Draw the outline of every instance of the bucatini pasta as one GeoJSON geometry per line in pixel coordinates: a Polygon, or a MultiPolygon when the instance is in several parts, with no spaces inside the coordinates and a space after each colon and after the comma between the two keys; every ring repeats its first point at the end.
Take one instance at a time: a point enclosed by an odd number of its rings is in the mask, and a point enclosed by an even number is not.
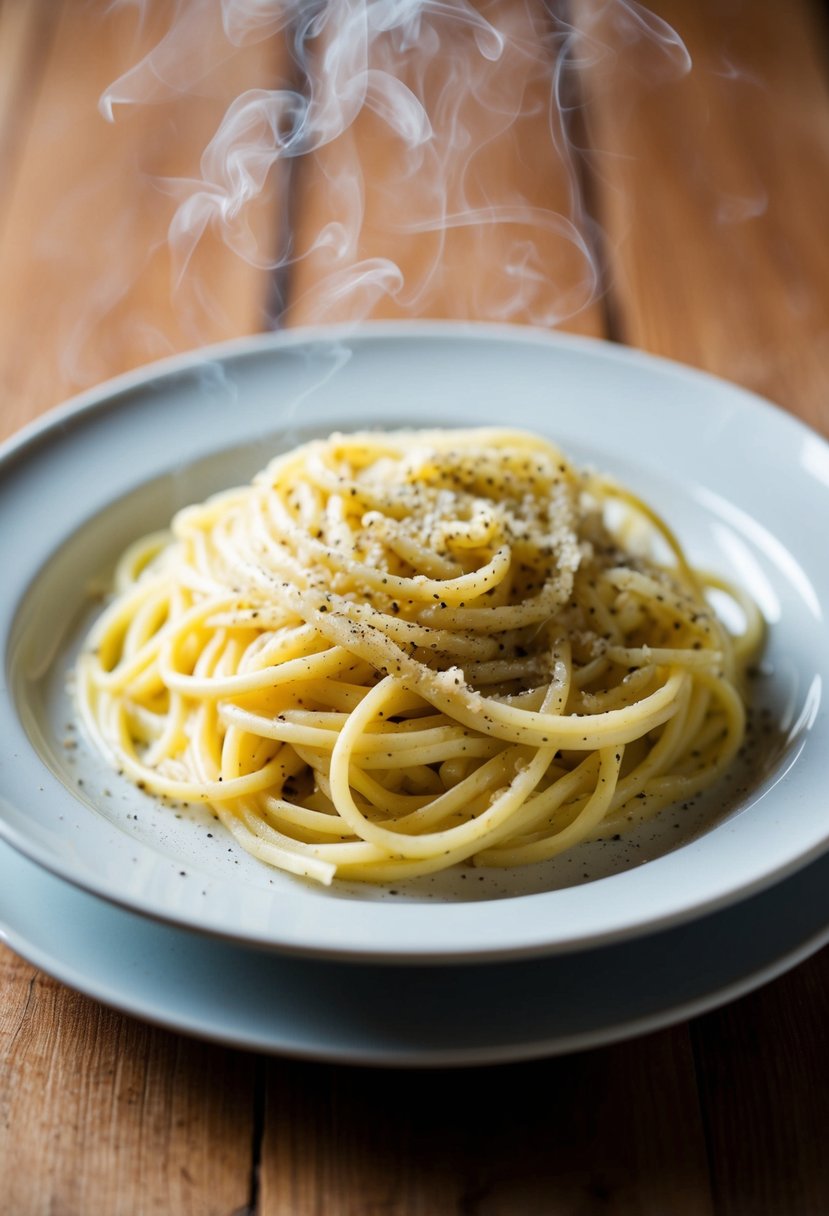
{"type": "Polygon", "coordinates": [[[179,512],[169,533],[151,535],[129,548],[118,565],[113,597],[90,633],[78,665],[79,701],[87,729],[112,762],[148,791],[183,803],[209,803],[239,842],[265,863],[328,884],[336,877],[383,883],[471,862],[479,866],[515,866],[542,860],[701,792],[729,766],[745,735],[741,675],[762,640],[762,622],[751,601],[721,580],[692,569],[668,526],[633,493],[599,474],[577,470],[555,445],[536,435],[504,429],[340,433],[279,456],[251,483],[179,512]],[[714,587],[740,604],[746,625],[736,638],[719,621],[706,597],[714,587]]]}

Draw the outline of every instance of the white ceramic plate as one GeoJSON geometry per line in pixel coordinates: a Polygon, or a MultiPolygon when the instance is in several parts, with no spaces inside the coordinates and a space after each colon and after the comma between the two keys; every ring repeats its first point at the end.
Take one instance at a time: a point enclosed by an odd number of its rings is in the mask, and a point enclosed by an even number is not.
{"type": "Polygon", "coordinates": [[[829,841],[825,758],[829,741],[822,689],[829,672],[829,642],[822,615],[829,596],[825,541],[806,521],[829,519],[829,447],[818,437],[769,404],[711,377],[611,345],[514,329],[424,324],[270,336],[180,359],[101,388],[16,439],[0,457],[0,566],[6,579],[0,621],[5,680],[0,701],[0,835],[30,858],[85,889],[146,915],[258,946],[339,958],[409,962],[512,958],[594,946],[675,924],[747,896],[824,852],[829,841]],[[550,865],[507,873],[467,871],[390,889],[337,884],[325,891],[266,868],[240,852],[198,813],[178,818],[114,776],[76,740],[64,682],[88,600],[88,588],[131,538],[166,522],[176,508],[248,477],[277,450],[335,427],[507,423],[547,432],[577,459],[608,470],[639,490],[674,524],[695,562],[730,572],[756,596],[771,626],[765,676],[756,683],[767,731],[745,765],[688,816],[667,814],[633,837],[576,851],[550,865]]]}
{"type": "Polygon", "coordinates": [[[829,858],[824,857],[774,888],[698,921],[631,942],[544,959],[466,967],[414,966],[406,969],[319,961],[265,953],[178,929],[128,913],[68,885],[0,843],[0,936],[18,953],[63,982],[122,1011],[169,1028],[238,1047],[340,1063],[419,1067],[492,1064],[576,1051],[651,1032],[731,1001],[783,973],[829,942],[829,858]]]}

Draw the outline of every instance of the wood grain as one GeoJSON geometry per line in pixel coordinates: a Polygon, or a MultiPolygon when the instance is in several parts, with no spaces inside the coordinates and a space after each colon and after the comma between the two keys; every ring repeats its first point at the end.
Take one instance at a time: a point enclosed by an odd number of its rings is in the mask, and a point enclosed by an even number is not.
{"type": "MultiPolygon", "coordinates": [[[[454,1072],[398,1073],[262,1060],[155,1030],[64,989],[0,947],[0,1210],[19,1216],[141,1216],[145,1213],[248,1213],[258,1216],[434,1216],[447,1211],[473,1216],[805,1216],[829,1210],[826,1006],[827,953],[762,991],[688,1026],[590,1053],[519,1066],[454,1072]]],[[[683,76],[681,50],[655,25],[648,39],[600,23],[633,7],[572,0],[590,147],[590,179],[556,156],[545,108],[555,40],[533,6],[499,0],[479,7],[514,39],[466,95],[444,95],[438,62],[425,72],[423,98],[445,148],[450,113],[471,133],[492,122],[492,96],[522,116],[514,126],[496,123],[485,149],[446,169],[448,207],[473,215],[443,238],[427,226],[436,201],[429,173],[413,174],[385,122],[365,111],[338,140],[301,164],[292,208],[299,224],[290,321],[400,315],[505,318],[605,333],[605,310],[591,289],[578,309],[586,262],[548,217],[571,217],[610,287],[606,305],[616,337],[714,370],[766,393],[817,426],[827,426],[829,251],[825,236],[829,135],[829,89],[820,9],[800,0],[782,8],[768,0],[659,0],[658,11],[688,43],[695,67],[683,76]],[[381,258],[401,269],[400,288],[332,293],[333,275],[381,258]],[[355,205],[361,229],[336,263],[317,238],[355,205]],[[539,270],[515,295],[502,271],[511,263],[539,270]],[[599,249],[583,206],[584,185],[606,233],[599,249]],[[509,224],[486,216],[498,204],[516,208],[509,224]]],[[[268,276],[233,257],[207,233],[181,293],[172,299],[165,234],[172,204],[154,185],[160,176],[191,175],[233,89],[288,79],[279,49],[262,42],[223,66],[206,97],[157,99],[107,127],[94,109],[99,92],[157,39],[171,11],[158,3],[142,28],[130,6],[79,5],[67,0],[0,0],[0,281],[11,286],[0,295],[0,427],[6,434],[72,390],[169,351],[257,328],[265,318],[268,276]]],[[[276,249],[285,237],[279,190],[269,197],[276,249]]],[[[457,62],[469,69],[470,44],[454,34],[457,62]]]]}
{"type": "MultiPolygon", "coordinates": [[[[775,3],[708,0],[692,6],[669,0],[656,7],[686,44],[694,66],[686,75],[677,70],[678,55],[639,39],[617,55],[606,51],[613,38],[595,4],[576,6],[586,43],[600,50],[586,76],[589,119],[618,333],[633,344],[709,369],[762,392],[815,427],[829,429],[829,248],[824,238],[829,192],[829,95],[824,14],[816,5],[797,1],[783,11],[775,3]]],[[[829,1172],[822,1149],[829,1127],[829,1111],[822,1079],[827,1071],[826,994],[829,989],[829,954],[825,951],[788,977],[695,1023],[693,1031],[715,1209],[722,1216],[771,1216],[829,1211],[829,1172]]]]}
{"type": "Polygon", "coordinates": [[[20,1216],[54,1213],[58,1216],[141,1216],[162,1212],[223,1216],[245,1208],[250,1192],[250,1165],[253,1128],[253,1057],[204,1045],[150,1027],[110,1011],[34,971],[3,949],[0,953],[0,1145],[1,1210],[20,1216]]]}
{"type": "Polygon", "coordinates": [[[681,1030],[590,1053],[525,1065],[482,1070],[409,1073],[338,1069],[274,1063],[269,1070],[261,1174],[263,1213],[324,1213],[328,1216],[359,1216],[370,1211],[396,1216],[430,1216],[434,1213],[484,1213],[488,1216],[538,1216],[661,1213],[677,1216],[709,1216],[713,1211],[708,1196],[705,1151],[698,1116],[690,1044],[681,1030]]]}
{"type": "MultiPolygon", "coordinates": [[[[367,48],[367,70],[402,82],[407,93],[382,109],[367,101],[353,120],[343,106],[343,132],[298,162],[295,205],[296,257],[287,323],[295,324],[375,318],[430,317],[528,323],[594,334],[602,331],[601,286],[576,156],[569,155],[571,131],[554,106],[555,90],[568,88],[566,40],[539,5],[496,0],[477,5],[486,25],[477,28],[442,11],[422,21],[430,52],[403,48],[390,36],[378,36],[367,48]],[[428,140],[407,132],[419,119],[429,131],[428,140]]],[[[343,30],[331,20],[321,47],[309,47],[313,91],[327,87],[324,69],[343,30]]]]}
{"type": "Polygon", "coordinates": [[[824,951],[786,977],[696,1022],[694,1040],[712,1169],[712,1188],[720,1216],[776,1216],[780,1213],[821,1213],[829,1211],[829,1165],[825,1148],[829,1131],[829,1091],[824,1080],[829,1073],[829,952],[824,951]]]}
{"type": "MultiPolygon", "coordinates": [[[[31,113],[43,75],[45,60],[51,40],[52,26],[48,9],[42,4],[8,1],[0,4],[0,180],[6,185],[13,180],[18,160],[29,132],[31,113]]],[[[8,190],[4,189],[0,194],[0,224],[9,199],[8,190]]]]}
{"type": "MultiPolygon", "coordinates": [[[[270,276],[241,262],[208,234],[183,292],[171,295],[169,254],[164,239],[171,206],[155,185],[158,176],[191,174],[229,99],[245,83],[268,83],[279,77],[284,57],[274,42],[257,44],[221,66],[206,96],[157,101],[109,127],[96,111],[99,93],[156,42],[172,8],[156,4],[142,26],[127,6],[36,0],[5,0],[0,7],[0,167],[3,173],[0,233],[0,429],[6,435],[72,391],[178,348],[257,329],[263,321],[270,276]]],[[[144,1213],[227,1213],[246,1210],[250,1198],[255,1105],[255,1058],[182,1039],[121,1016],[53,982],[0,946],[0,1210],[20,1216],[137,1216],[144,1213]]]]}
{"type": "MultiPolygon", "coordinates": [[[[41,84],[28,99],[26,138],[16,155],[7,154],[11,174],[4,182],[4,207],[0,213],[0,281],[11,286],[0,295],[0,394],[4,435],[71,393],[173,352],[259,330],[266,324],[270,275],[240,259],[208,228],[181,282],[174,281],[167,231],[177,203],[163,179],[200,179],[199,159],[231,100],[247,87],[272,85],[282,79],[286,59],[282,42],[259,41],[223,60],[193,96],[164,96],[141,105],[116,107],[116,122],[107,123],[97,109],[102,91],[154,46],[169,24],[171,3],[151,5],[146,23],[138,25],[132,7],[68,1],[12,0],[18,39],[41,69],[41,84]],[[45,46],[31,46],[35,31],[45,46]]],[[[0,97],[13,112],[20,89],[6,89],[0,97]]],[[[13,130],[8,108],[0,117],[0,133],[13,130]]],[[[280,219],[271,207],[272,239],[276,242],[280,219]]]]}
{"type": "Polygon", "coordinates": [[[619,8],[588,0],[576,0],[574,8],[580,30],[593,168],[599,183],[599,214],[604,226],[613,298],[621,338],[631,344],[705,368],[761,392],[819,429],[829,429],[829,243],[826,238],[829,185],[829,78],[824,10],[809,0],[795,0],[783,8],[772,0],[707,0],[694,4],[664,0],[653,6],[684,43],[691,61],[689,66],[677,48],[618,28],[619,8]]]}

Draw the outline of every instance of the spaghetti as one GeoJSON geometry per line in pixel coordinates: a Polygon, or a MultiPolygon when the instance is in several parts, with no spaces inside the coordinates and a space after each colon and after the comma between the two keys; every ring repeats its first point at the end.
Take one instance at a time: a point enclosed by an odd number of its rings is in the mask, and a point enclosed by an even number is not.
{"type": "Polygon", "coordinates": [[[596,473],[577,470],[554,445],[534,435],[503,429],[337,434],[278,457],[251,483],[179,512],[170,532],[146,537],[126,551],[117,569],[114,596],[90,633],[78,665],[79,701],[88,732],[116,766],[156,796],[209,805],[244,848],[270,865],[328,884],[336,877],[384,883],[471,861],[478,866],[513,866],[540,861],[696,795],[723,774],[742,742],[746,723],[740,679],[763,634],[756,607],[736,589],[692,569],[667,525],[631,492],[596,473]],[[726,591],[740,606],[746,624],[738,637],[729,634],[709,605],[710,590],[726,591]]]}

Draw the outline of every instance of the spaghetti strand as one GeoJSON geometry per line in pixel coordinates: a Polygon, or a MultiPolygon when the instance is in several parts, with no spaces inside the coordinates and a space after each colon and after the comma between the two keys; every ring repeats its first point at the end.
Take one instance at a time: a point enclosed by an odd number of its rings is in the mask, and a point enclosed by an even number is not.
{"type": "Polygon", "coordinates": [[[763,642],[763,620],[743,590],[693,567],[673,532],[652,507],[603,476],[579,471],[550,441],[524,432],[491,428],[332,435],[278,457],[248,485],[179,511],[168,532],[131,544],[115,573],[113,598],[92,628],[78,663],[77,695],[86,732],[112,763],[153,794],[192,804],[209,804],[241,846],[269,865],[327,885],[338,878],[382,883],[459,865],[510,866],[539,862],[707,787],[730,765],[744,738],[743,675],[763,642]],[[733,638],[714,612],[717,595],[730,597],[745,619],[743,631],[733,638]]]}

